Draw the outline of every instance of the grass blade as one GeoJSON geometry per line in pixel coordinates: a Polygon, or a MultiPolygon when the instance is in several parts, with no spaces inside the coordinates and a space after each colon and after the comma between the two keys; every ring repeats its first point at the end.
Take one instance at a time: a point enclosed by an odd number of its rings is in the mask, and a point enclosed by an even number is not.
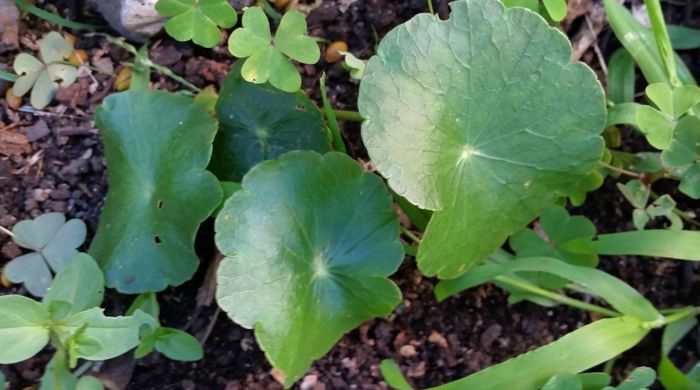
{"type": "Polygon", "coordinates": [[[96,30],[103,29],[103,26],[76,22],[63,18],[59,16],[27,3],[22,0],[12,0],[19,8],[47,21],[59,25],[78,30],[96,30]]]}
{"type": "Polygon", "coordinates": [[[561,248],[568,252],[605,255],[636,255],[668,258],[681,260],[700,261],[700,231],[646,230],[598,235],[598,240],[573,240],[562,244],[561,248]]]}

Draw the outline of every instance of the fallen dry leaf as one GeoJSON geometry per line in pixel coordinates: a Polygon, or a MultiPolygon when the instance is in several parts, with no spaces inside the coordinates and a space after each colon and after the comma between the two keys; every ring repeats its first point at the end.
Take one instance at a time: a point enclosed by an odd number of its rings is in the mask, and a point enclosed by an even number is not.
{"type": "Polygon", "coordinates": [[[30,153],[31,151],[31,147],[27,138],[25,135],[13,130],[0,131],[0,154],[8,157],[13,156],[17,156],[30,153]]]}

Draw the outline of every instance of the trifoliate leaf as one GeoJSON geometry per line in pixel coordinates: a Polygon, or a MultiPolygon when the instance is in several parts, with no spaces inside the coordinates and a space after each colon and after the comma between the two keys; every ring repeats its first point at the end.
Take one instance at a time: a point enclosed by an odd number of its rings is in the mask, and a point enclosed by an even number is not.
{"type": "Polygon", "coordinates": [[[201,222],[205,220],[219,204],[222,194],[219,182],[213,174],[205,170],[209,162],[217,124],[204,105],[194,103],[191,98],[160,92],[137,90],[110,96],[95,113],[97,126],[102,130],[105,152],[110,178],[110,186],[97,233],[89,252],[105,270],[107,286],[117,288],[120,292],[133,293],[160,291],[170,285],[178,285],[190,279],[198,266],[198,259],[193,247],[195,236],[201,222]]]}
{"type": "Polygon", "coordinates": [[[74,83],[77,78],[77,70],[74,66],[58,63],[73,53],[73,45],[56,32],[49,32],[42,40],[40,44],[40,52],[43,62],[26,53],[20,53],[15,59],[13,65],[14,70],[19,76],[13,87],[13,95],[20,97],[32,90],[30,101],[35,108],[42,109],[46,107],[54,97],[58,89],[59,84],[65,87],[74,83]]]}
{"type": "Polygon", "coordinates": [[[221,38],[221,32],[219,28],[232,28],[237,22],[237,14],[227,0],[159,0],[155,9],[162,15],[170,17],[165,26],[166,32],[176,40],[182,42],[191,40],[195,43],[206,48],[211,48],[217,45],[221,38]]]}
{"type": "Polygon", "coordinates": [[[682,178],[679,188],[682,192],[694,199],[700,199],[700,118],[693,116],[686,116],[680,120],[676,128],[675,135],[668,149],[663,151],[661,157],[664,165],[668,168],[677,170],[682,178]]]}
{"type": "Polygon", "coordinates": [[[229,51],[238,58],[247,58],[241,70],[241,75],[245,80],[258,84],[262,84],[268,81],[275,87],[284,91],[291,92],[297,91],[301,85],[301,77],[298,71],[286,56],[305,64],[315,64],[320,58],[320,49],[313,39],[305,35],[307,27],[305,18],[299,11],[291,10],[283,16],[276,34],[273,46],[269,22],[262,8],[258,7],[251,7],[244,10],[242,27],[235,30],[229,40],[229,51]]]}
{"type": "Polygon", "coordinates": [[[650,188],[639,180],[635,179],[636,180],[631,180],[626,183],[617,183],[617,187],[623,195],[635,208],[642,209],[646,208],[650,195],[650,188]]]}
{"type": "Polygon", "coordinates": [[[57,275],[50,289],[44,297],[43,303],[48,309],[52,303],[58,301],[70,304],[70,309],[64,315],[74,314],[98,306],[102,303],[104,291],[104,278],[103,273],[95,261],[88,254],[78,254],[67,263],[57,275]]]}
{"type": "Polygon", "coordinates": [[[60,271],[66,263],[78,253],[77,248],[81,246],[86,238],[87,231],[84,221],[77,219],[67,221],[62,213],[49,213],[40,216],[33,220],[22,221],[16,224],[12,230],[15,243],[24,248],[36,251],[16,258],[8,263],[5,267],[5,274],[9,280],[15,283],[23,283],[29,292],[36,296],[43,296],[51,284],[52,276],[51,271],[56,272],[60,271]]]}
{"type": "Polygon", "coordinates": [[[284,153],[295,150],[311,150],[323,153],[331,150],[329,131],[325,126],[321,112],[302,90],[294,93],[284,92],[266,84],[260,85],[247,82],[240,75],[240,65],[236,65],[226,79],[217,106],[217,115],[222,125],[214,143],[214,150],[210,167],[220,180],[239,182],[248,170],[263,160],[276,159],[284,153]]]}
{"type": "Polygon", "coordinates": [[[400,290],[386,277],[396,271],[403,257],[403,251],[398,239],[398,219],[387,190],[379,177],[364,172],[358,164],[346,155],[334,152],[322,156],[314,152],[303,151],[286,153],[277,161],[266,161],[251,170],[242,181],[243,189],[235,193],[226,203],[216,220],[216,240],[218,248],[226,255],[218,271],[217,301],[235,322],[246,328],[254,328],[258,342],[270,361],[284,375],[284,384],[288,387],[304,374],[313,361],[327,352],[347,332],[370,318],[387,316],[401,299],[400,290]]]}
{"type": "Polygon", "coordinates": [[[49,334],[50,316],[48,311],[39,303],[29,298],[17,295],[0,296],[0,364],[13,364],[30,358],[43,349],[49,341],[49,334]]]}
{"type": "Polygon", "coordinates": [[[492,253],[511,235],[554,204],[559,197],[588,175],[603,153],[603,139],[599,135],[605,124],[606,112],[603,91],[593,72],[581,63],[570,63],[571,47],[565,36],[549,26],[540,16],[521,8],[505,9],[498,0],[459,0],[451,3],[452,15],[446,22],[433,15],[421,14],[390,32],[379,45],[378,54],[369,61],[360,87],[359,108],[364,119],[362,137],[375,165],[396,192],[421,208],[435,210],[418,253],[418,265],[426,275],[453,278],[473,267],[492,253]]]}
{"type": "Polygon", "coordinates": [[[669,194],[665,194],[657,199],[650,205],[647,207],[646,212],[650,219],[661,217],[666,218],[671,224],[667,229],[674,230],[683,230],[683,222],[679,215],[675,214],[676,203],[669,194]]]}

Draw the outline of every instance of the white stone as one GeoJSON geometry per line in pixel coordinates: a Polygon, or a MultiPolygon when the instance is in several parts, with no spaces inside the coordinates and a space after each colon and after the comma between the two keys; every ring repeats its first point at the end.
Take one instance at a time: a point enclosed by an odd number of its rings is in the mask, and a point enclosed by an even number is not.
{"type": "Polygon", "coordinates": [[[112,27],[116,31],[127,39],[134,41],[142,42],[161,31],[165,20],[155,9],[156,0],[91,0],[92,5],[99,11],[112,27]]]}

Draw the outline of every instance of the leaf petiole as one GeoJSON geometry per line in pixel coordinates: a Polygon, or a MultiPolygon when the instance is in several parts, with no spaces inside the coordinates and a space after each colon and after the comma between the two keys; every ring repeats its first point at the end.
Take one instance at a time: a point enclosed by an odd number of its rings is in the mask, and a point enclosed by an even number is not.
{"type": "Polygon", "coordinates": [[[628,170],[611,165],[601,161],[598,161],[599,165],[607,169],[618,173],[637,178],[641,178],[642,174],[628,170]]]}
{"type": "Polygon", "coordinates": [[[11,231],[0,225],[0,232],[4,233],[9,236],[13,238],[15,237],[15,234],[11,232],[11,231]]]}
{"type": "Polygon", "coordinates": [[[359,122],[364,122],[365,120],[361,115],[359,112],[346,110],[339,110],[335,109],[333,110],[335,114],[337,119],[340,120],[359,122]]]}

